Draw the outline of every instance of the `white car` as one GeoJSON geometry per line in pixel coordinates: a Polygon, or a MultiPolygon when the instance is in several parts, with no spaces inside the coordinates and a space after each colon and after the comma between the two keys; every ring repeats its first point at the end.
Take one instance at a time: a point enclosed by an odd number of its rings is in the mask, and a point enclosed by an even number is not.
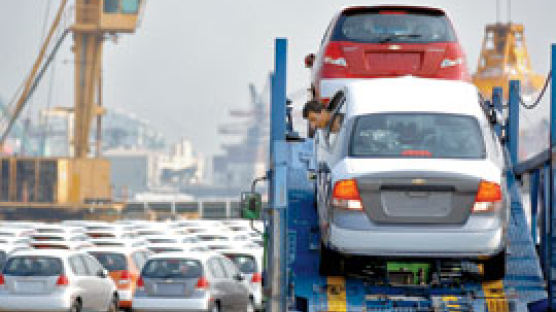
{"type": "Polygon", "coordinates": [[[509,203],[505,180],[506,165],[503,150],[480,104],[477,89],[471,84],[464,82],[408,77],[361,81],[353,83],[335,95],[330,104],[334,108],[328,128],[317,133],[317,169],[316,195],[322,244],[321,251],[321,273],[328,275],[335,274],[345,255],[384,257],[411,257],[477,259],[484,263],[485,279],[498,279],[504,276],[507,226],[509,215],[509,203]]]}
{"type": "Polygon", "coordinates": [[[118,311],[118,296],[114,282],[108,277],[108,273],[95,258],[83,252],[79,252],[59,250],[33,250],[18,252],[9,257],[0,276],[0,311],[83,311],[107,311],[114,312],[118,311]]]}
{"type": "Polygon", "coordinates": [[[245,277],[245,281],[250,288],[251,293],[255,309],[260,310],[264,309],[262,284],[263,264],[263,250],[259,248],[255,249],[239,248],[227,249],[219,250],[217,251],[231,260],[232,260],[239,270],[245,277]]]}

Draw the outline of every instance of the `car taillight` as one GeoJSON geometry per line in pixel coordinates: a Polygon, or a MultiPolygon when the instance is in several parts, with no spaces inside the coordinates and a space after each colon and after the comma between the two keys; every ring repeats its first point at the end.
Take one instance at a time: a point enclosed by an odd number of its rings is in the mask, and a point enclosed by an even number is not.
{"type": "Polygon", "coordinates": [[[472,213],[486,213],[495,211],[501,207],[502,197],[502,193],[500,185],[496,183],[492,182],[485,181],[481,181],[477,192],[474,205],[472,209],[472,213]]]}
{"type": "Polygon", "coordinates": [[[3,286],[5,284],[5,280],[3,275],[1,273],[0,276],[0,286],[3,286]]]}
{"type": "Polygon", "coordinates": [[[323,65],[321,74],[323,78],[346,78],[348,74],[347,71],[348,64],[340,45],[338,42],[330,42],[327,46],[323,58],[323,65]]]}
{"type": "Polygon", "coordinates": [[[255,273],[252,275],[251,282],[254,283],[262,283],[262,277],[261,273],[255,273]]]}
{"type": "Polygon", "coordinates": [[[56,285],[59,286],[65,286],[69,285],[69,281],[67,277],[68,276],[62,275],[59,276],[56,282],[56,285]]]}
{"type": "Polygon", "coordinates": [[[129,285],[131,281],[131,276],[129,271],[125,270],[121,271],[120,272],[118,282],[118,286],[129,286],[129,285]]]}
{"type": "Polygon", "coordinates": [[[332,196],[332,206],[338,208],[352,210],[362,210],[363,206],[358,189],[356,180],[352,179],[347,180],[341,180],[335,183],[332,196]]]}
{"type": "Polygon", "coordinates": [[[144,290],[144,286],[145,286],[143,278],[140,276],[138,279],[136,284],[138,289],[140,290],[144,290]]]}
{"type": "Polygon", "coordinates": [[[209,284],[208,280],[204,277],[200,277],[197,282],[195,286],[195,288],[200,289],[208,289],[209,285],[209,284]]]}
{"type": "Polygon", "coordinates": [[[402,156],[413,157],[432,157],[432,153],[430,151],[426,150],[404,150],[401,154],[402,156]]]}

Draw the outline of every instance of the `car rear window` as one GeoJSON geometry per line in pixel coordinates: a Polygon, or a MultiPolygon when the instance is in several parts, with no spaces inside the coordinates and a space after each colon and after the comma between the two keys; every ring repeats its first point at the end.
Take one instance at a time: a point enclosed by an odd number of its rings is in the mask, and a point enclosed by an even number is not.
{"type": "Polygon", "coordinates": [[[247,255],[230,254],[226,254],[224,255],[233,261],[238,268],[242,273],[249,274],[257,272],[257,265],[255,260],[254,257],[247,255]]]}
{"type": "Polygon", "coordinates": [[[386,42],[399,43],[417,43],[440,42],[456,42],[456,36],[450,22],[445,15],[439,13],[429,12],[411,12],[401,9],[394,9],[390,10],[381,10],[357,12],[349,12],[340,18],[331,40],[340,41],[348,41],[372,43],[386,42]]]}
{"type": "Polygon", "coordinates": [[[1,270],[3,266],[6,261],[7,256],[6,252],[2,251],[0,251],[0,270],[1,270]]]}
{"type": "Polygon", "coordinates": [[[3,269],[3,275],[24,276],[55,276],[63,273],[63,266],[62,262],[59,258],[42,256],[16,256],[8,259],[3,269]]]}
{"type": "Polygon", "coordinates": [[[64,241],[64,239],[63,237],[55,236],[46,236],[38,235],[36,236],[32,236],[32,239],[39,241],[64,241]]]}
{"type": "Polygon", "coordinates": [[[486,156],[484,139],[478,122],[474,117],[448,114],[394,113],[390,114],[375,114],[362,116],[357,118],[352,135],[350,150],[350,155],[356,157],[399,158],[413,158],[418,157],[435,158],[480,159],[486,156]]]}
{"type": "Polygon", "coordinates": [[[142,271],[142,276],[148,278],[197,278],[203,275],[202,265],[198,260],[188,259],[152,259],[146,263],[142,271]]]}
{"type": "Polygon", "coordinates": [[[90,252],[90,254],[96,258],[103,266],[103,267],[109,271],[118,271],[127,270],[127,263],[126,258],[124,255],[116,253],[100,252],[90,252]]]}

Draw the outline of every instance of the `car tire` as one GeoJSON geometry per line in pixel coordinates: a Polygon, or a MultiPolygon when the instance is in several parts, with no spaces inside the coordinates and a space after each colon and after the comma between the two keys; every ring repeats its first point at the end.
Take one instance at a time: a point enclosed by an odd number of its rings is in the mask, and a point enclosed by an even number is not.
{"type": "Polygon", "coordinates": [[[114,295],[111,301],[107,311],[110,312],[119,312],[119,300],[117,296],[115,295],[114,295]]]}
{"type": "Polygon", "coordinates": [[[82,308],[81,303],[80,301],[76,299],[72,304],[70,308],[70,312],[81,312],[82,308]]]}
{"type": "Polygon", "coordinates": [[[211,307],[210,312],[221,312],[220,306],[219,302],[215,302],[213,306],[211,307]]]}
{"type": "Polygon", "coordinates": [[[335,251],[328,248],[321,242],[320,253],[320,257],[319,274],[322,276],[339,276],[343,275],[343,269],[342,271],[343,263],[343,258],[340,254],[335,251]]]}
{"type": "Polygon", "coordinates": [[[506,271],[506,252],[504,249],[503,251],[490,258],[486,260],[482,261],[484,274],[483,275],[484,280],[489,281],[500,280],[504,278],[506,271]]]}
{"type": "Polygon", "coordinates": [[[249,298],[248,303],[246,308],[246,312],[255,312],[256,310],[254,306],[254,303],[252,298],[249,298]]]}

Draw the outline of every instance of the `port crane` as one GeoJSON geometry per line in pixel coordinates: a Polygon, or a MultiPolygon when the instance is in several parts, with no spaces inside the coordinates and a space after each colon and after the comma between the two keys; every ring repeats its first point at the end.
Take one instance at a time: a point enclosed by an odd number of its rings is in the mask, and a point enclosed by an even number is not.
{"type": "Polygon", "coordinates": [[[71,107],[55,108],[67,113],[73,120],[73,131],[70,144],[70,156],[61,158],[37,158],[4,156],[0,158],[0,179],[2,186],[0,193],[0,207],[39,208],[73,208],[100,207],[113,208],[111,201],[110,168],[109,162],[100,156],[101,138],[101,118],[105,111],[102,102],[102,80],[103,48],[107,39],[122,34],[130,34],[136,31],[144,5],[143,0],[75,0],[70,8],[69,0],[61,0],[59,7],[38,55],[10,112],[2,122],[1,129],[0,144],[4,145],[14,125],[66,37],[71,34],[73,39],[74,71],[74,103],[71,107]],[[91,131],[96,118],[97,134],[96,157],[91,157],[91,131]],[[70,27],[62,29],[62,19],[65,13],[71,13],[74,21],[70,27]],[[61,34],[56,38],[55,33],[61,34]]]}

